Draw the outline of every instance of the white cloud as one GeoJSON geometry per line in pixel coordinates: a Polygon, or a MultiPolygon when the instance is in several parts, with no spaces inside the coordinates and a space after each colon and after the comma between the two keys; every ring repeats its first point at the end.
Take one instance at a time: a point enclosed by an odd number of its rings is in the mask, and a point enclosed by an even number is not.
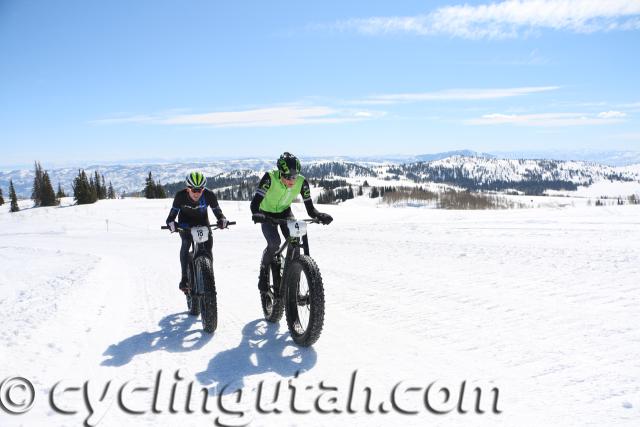
{"type": "Polygon", "coordinates": [[[342,30],[355,30],[364,34],[407,33],[422,35],[447,35],[470,39],[515,37],[532,30],[542,29],[565,30],[582,33],[619,30],[640,30],[640,0],[508,0],[503,2],[478,5],[462,5],[442,7],[428,14],[405,17],[376,17],[361,19],[354,19],[337,23],[335,27],[342,30]]]}
{"type": "Polygon", "coordinates": [[[605,111],[607,112],[602,112],[597,115],[599,116],[597,117],[606,119],[615,118],[622,118],[627,116],[627,114],[623,112],[617,111],[605,111]]]}
{"type": "Polygon", "coordinates": [[[189,125],[219,127],[270,127],[315,124],[340,123],[363,120],[378,117],[384,113],[380,112],[354,111],[339,110],[323,106],[304,106],[295,105],[291,106],[280,106],[238,111],[215,112],[198,114],[172,114],[140,115],[103,119],[93,121],[94,124],[138,123],[147,124],[176,125],[189,125]]]}
{"type": "Polygon", "coordinates": [[[482,117],[473,119],[466,120],[464,124],[473,125],[500,125],[505,124],[540,127],[564,127],[573,126],[604,125],[618,123],[622,122],[622,116],[613,115],[607,116],[589,114],[571,113],[551,113],[529,114],[504,114],[496,113],[483,115],[482,117]]]}
{"type": "Polygon", "coordinates": [[[363,101],[362,103],[388,103],[426,101],[459,101],[482,100],[496,99],[519,96],[535,93],[557,90],[560,87],[554,86],[543,86],[539,87],[502,88],[490,89],[454,89],[441,91],[421,93],[413,93],[374,95],[363,101]]]}

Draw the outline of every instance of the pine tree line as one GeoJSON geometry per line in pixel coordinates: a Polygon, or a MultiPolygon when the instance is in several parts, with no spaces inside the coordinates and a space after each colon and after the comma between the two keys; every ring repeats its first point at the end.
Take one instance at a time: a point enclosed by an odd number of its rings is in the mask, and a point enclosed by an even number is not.
{"type": "Polygon", "coordinates": [[[144,197],[148,199],[163,199],[168,197],[164,188],[160,183],[160,181],[154,181],[150,171],[149,174],[145,182],[145,186],[143,190],[144,197]]]}
{"type": "Polygon", "coordinates": [[[5,202],[4,201],[2,189],[0,187],[0,206],[4,205],[5,202]]]}
{"type": "Polygon", "coordinates": [[[310,184],[320,187],[326,190],[332,190],[341,187],[345,187],[348,185],[346,180],[342,179],[331,180],[323,178],[319,180],[313,178],[308,180],[310,184]]]}
{"type": "Polygon", "coordinates": [[[328,163],[315,164],[304,166],[302,168],[302,174],[307,178],[318,178],[318,179],[329,176],[338,176],[342,177],[357,176],[371,176],[376,177],[377,173],[371,169],[354,163],[334,162],[326,162],[328,163]]]}
{"type": "MultiPolygon", "coordinates": [[[[89,178],[83,168],[78,171],[78,176],[74,179],[73,186],[74,198],[79,205],[84,204],[90,204],[94,203],[98,200],[107,199],[105,198],[116,199],[115,192],[110,181],[107,188],[104,175],[99,175],[97,171],[94,171],[94,175],[89,178]]],[[[59,192],[63,192],[59,185],[59,192]]]]}
{"type": "Polygon", "coordinates": [[[244,179],[238,184],[225,189],[216,191],[216,197],[220,200],[245,201],[248,201],[252,199],[255,193],[256,188],[259,182],[257,176],[252,179],[244,179]]]}
{"type": "Polygon", "coordinates": [[[31,198],[34,202],[34,207],[47,206],[56,206],[60,201],[57,199],[54,191],[47,171],[43,170],[39,162],[35,161],[35,174],[31,198]]]}
{"type": "Polygon", "coordinates": [[[330,204],[338,202],[343,202],[349,199],[354,199],[354,194],[353,189],[349,184],[348,188],[339,188],[334,190],[330,189],[326,189],[318,196],[317,201],[318,204],[330,204]]]}

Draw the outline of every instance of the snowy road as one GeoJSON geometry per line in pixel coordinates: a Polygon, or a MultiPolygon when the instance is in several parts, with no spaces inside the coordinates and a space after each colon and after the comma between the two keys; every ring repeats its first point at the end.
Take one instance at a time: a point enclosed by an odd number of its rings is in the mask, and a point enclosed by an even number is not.
{"type": "MultiPolygon", "coordinates": [[[[262,321],[256,284],[258,260],[265,242],[257,226],[252,225],[247,202],[220,202],[225,214],[239,225],[214,234],[214,265],[219,301],[219,328],[213,336],[202,334],[200,322],[186,315],[184,302],[177,289],[179,239],[160,229],[172,201],[127,199],[101,202],[91,206],[27,209],[15,214],[0,212],[0,309],[4,319],[0,335],[0,380],[18,375],[32,381],[36,393],[33,408],[23,415],[8,415],[0,407],[0,425],[81,425],[90,414],[90,425],[317,425],[638,425],[640,418],[640,338],[638,308],[640,304],[640,206],[548,208],[501,211],[447,211],[427,209],[375,207],[370,200],[358,199],[325,209],[336,218],[331,227],[309,227],[311,251],[323,274],[327,306],[325,327],[318,343],[307,350],[294,346],[282,321],[279,328],[262,321]],[[463,381],[484,386],[483,414],[474,413],[469,394],[463,399],[467,413],[459,413],[458,395],[463,381]],[[263,415],[254,407],[257,388],[272,394],[282,380],[282,399],[263,415]],[[212,396],[209,414],[202,410],[200,397],[192,397],[194,413],[184,411],[190,381],[195,392],[205,386],[212,396]],[[226,383],[244,389],[241,403],[233,403],[234,394],[220,392],[226,383]],[[365,386],[372,388],[373,415],[365,412],[365,386]],[[433,390],[446,385],[454,396],[448,404],[433,390]],[[490,389],[499,389],[497,411],[492,411],[490,389]],[[426,408],[426,388],[436,380],[429,396],[433,409],[426,408]],[[400,381],[395,407],[390,402],[391,392],[400,381]],[[356,390],[349,406],[351,380],[356,377],[356,390]],[[61,381],[50,403],[51,387],[61,381]],[[87,381],[88,397],[82,395],[87,381]]],[[[29,393],[17,388],[13,392],[18,403],[29,393]]],[[[302,217],[302,206],[293,208],[302,217]]]]}

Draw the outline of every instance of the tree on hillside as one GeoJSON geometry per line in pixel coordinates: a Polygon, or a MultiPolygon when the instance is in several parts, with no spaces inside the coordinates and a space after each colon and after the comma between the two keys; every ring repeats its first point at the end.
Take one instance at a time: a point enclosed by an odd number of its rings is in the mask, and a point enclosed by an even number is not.
{"type": "Polygon", "coordinates": [[[44,171],[42,175],[41,191],[40,198],[41,202],[40,206],[57,206],[58,202],[49,177],[48,172],[44,171]]]}
{"type": "Polygon", "coordinates": [[[150,171],[149,174],[145,181],[145,186],[143,190],[144,197],[148,199],[163,198],[167,198],[166,192],[160,181],[154,181],[150,171]]]}
{"type": "Polygon", "coordinates": [[[42,188],[43,174],[42,169],[40,163],[36,161],[34,165],[35,173],[32,190],[31,198],[34,202],[34,206],[40,206],[42,199],[42,188]]]}
{"type": "Polygon", "coordinates": [[[56,197],[57,199],[61,199],[62,198],[67,196],[62,188],[60,183],[58,183],[58,188],[56,193],[56,197]]]}
{"type": "Polygon", "coordinates": [[[97,199],[97,194],[95,190],[95,186],[96,185],[92,184],[93,179],[89,180],[84,170],[78,170],[78,176],[74,180],[73,184],[74,198],[77,202],[77,204],[88,204],[95,203],[97,199]]]}
{"type": "Polygon", "coordinates": [[[156,181],[155,186],[155,198],[163,199],[168,197],[165,190],[160,181],[156,181]]]}
{"type": "Polygon", "coordinates": [[[103,199],[109,198],[108,197],[108,189],[106,183],[106,181],[104,175],[101,175],[101,181],[100,196],[102,196],[98,198],[103,199]]]}
{"type": "Polygon", "coordinates": [[[10,209],[10,212],[16,212],[20,210],[17,203],[17,196],[11,179],[9,182],[10,209]]]}
{"type": "Polygon", "coordinates": [[[43,170],[39,162],[35,161],[35,173],[31,197],[34,202],[34,206],[53,206],[57,205],[57,200],[47,171],[43,170]]]}
{"type": "Polygon", "coordinates": [[[155,196],[156,194],[155,183],[153,180],[152,174],[150,171],[147,178],[145,181],[145,186],[143,191],[145,198],[150,199],[156,198],[155,196]]]}
{"type": "Polygon", "coordinates": [[[106,187],[104,175],[99,175],[97,170],[94,171],[93,182],[96,194],[97,200],[102,200],[107,198],[107,187],[106,187]]]}
{"type": "Polygon", "coordinates": [[[0,187],[0,206],[4,204],[4,200],[2,190],[0,187]]]}
{"type": "Polygon", "coordinates": [[[110,180],[107,194],[107,198],[110,199],[116,199],[116,195],[112,184],[110,180]]]}

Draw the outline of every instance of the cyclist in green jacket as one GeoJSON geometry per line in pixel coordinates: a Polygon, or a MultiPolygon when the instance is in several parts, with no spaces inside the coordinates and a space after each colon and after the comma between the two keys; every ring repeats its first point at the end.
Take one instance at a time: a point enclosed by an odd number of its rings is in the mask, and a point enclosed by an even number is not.
{"type": "MultiPolygon", "coordinates": [[[[267,246],[264,251],[260,271],[258,286],[261,292],[267,292],[268,267],[280,245],[281,241],[276,225],[267,221],[268,218],[285,219],[295,219],[290,206],[298,195],[302,196],[308,216],[316,218],[323,224],[328,224],[334,219],[328,214],[320,212],[313,206],[311,196],[310,187],[305,177],[300,174],[301,165],[299,160],[292,153],[284,152],[277,161],[277,169],[265,173],[260,182],[251,203],[252,218],[254,222],[261,223],[262,231],[267,242],[267,246]]],[[[289,236],[288,228],[281,223],[280,227],[285,239],[289,236]]]]}

